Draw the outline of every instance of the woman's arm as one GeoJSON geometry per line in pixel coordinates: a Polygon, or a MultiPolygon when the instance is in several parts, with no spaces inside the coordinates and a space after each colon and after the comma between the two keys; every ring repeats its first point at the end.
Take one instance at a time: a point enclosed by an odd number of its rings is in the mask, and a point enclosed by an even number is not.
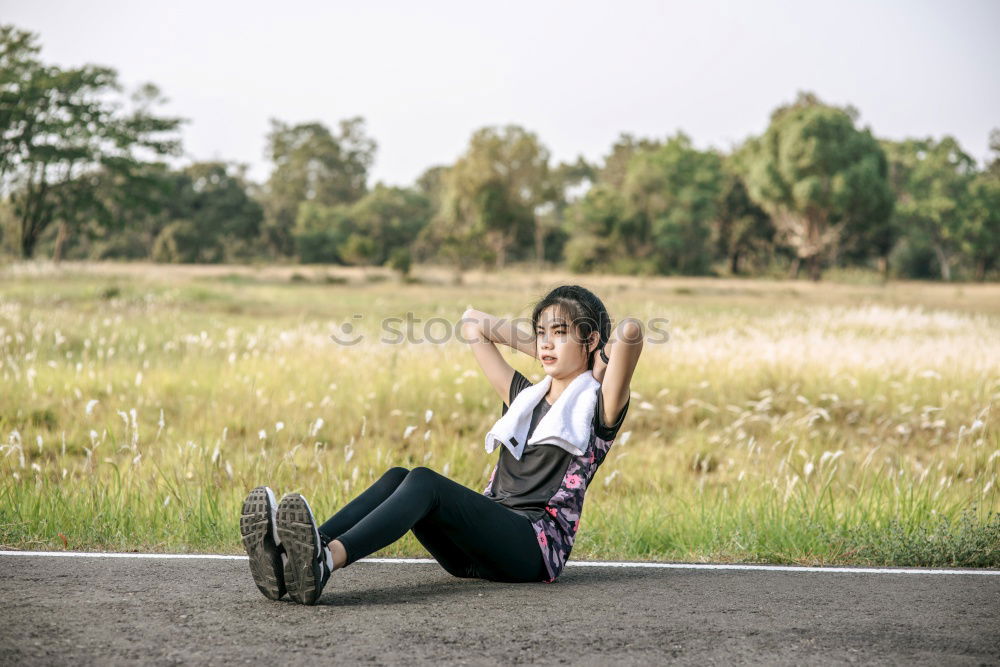
{"type": "Polygon", "coordinates": [[[604,414],[600,416],[604,424],[614,424],[630,395],[630,382],[643,347],[643,334],[641,321],[633,318],[626,318],[613,331],[604,349],[609,359],[607,365],[600,357],[599,351],[594,350],[595,359],[592,374],[601,384],[603,398],[604,414]]]}
{"type": "Polygon", "coordinates": [[[463,314],[461,322],[462,340],[471,346],[473,353],[488,379],[505,404],[509,401],[510,385],[514,370],[495,346],[498,342],[535,357],[536,353],[535,339],[517,328],[514,323],[474,309],[470,306],[463,314]]]}
{"type": "Polygon", "coordinates": [[[463,315],[463,322],[474,321],[479,324],[479,333],[491,342],[505,345],[530,356],[536,357],[536,348],[535,337],[533,333],[526,333],[520,329],[511,321],[503,319],[481,311],[476,310],[469,306],[463,315]]]}

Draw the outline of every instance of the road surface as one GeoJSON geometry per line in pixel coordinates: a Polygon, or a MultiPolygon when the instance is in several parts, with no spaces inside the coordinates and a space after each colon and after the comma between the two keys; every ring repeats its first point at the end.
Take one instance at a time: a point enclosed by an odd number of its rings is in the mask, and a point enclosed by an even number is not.
{"type": "Polygon", "coordinates": [[[265,599],[254,586],[245,560],[168,560],[0,555],[0,664],[271,664],[343,663],[386,664],[445,662],[460,664],[560,663],[577,665],[688,664],[1000,664],[1000,576],[658,569],[623,567],[567,567],[556,583],[506,584],[453,578],[434,563],[380,563],[360,561],[334,574],[317,607],[265,599]]]}

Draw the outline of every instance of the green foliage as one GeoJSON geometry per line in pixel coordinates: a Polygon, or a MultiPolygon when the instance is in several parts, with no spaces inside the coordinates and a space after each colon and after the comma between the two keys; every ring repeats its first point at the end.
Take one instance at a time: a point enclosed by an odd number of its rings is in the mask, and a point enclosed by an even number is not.
{"type": "Polygon", "coordinates": [[[624,241],[620,238],[618,224],[624,218],[626,205],[623,195],[608,184],[597,184],[588,191],[568,212],[566,224],[569,240],[564,249],[564,256],[568,268],[575,272],[591,272],[607,266],[614,248],[622,246],[624,241]]]}
{"type": "Polygon", "coordinates": [[[175,176],[172,195],[167,210],[168,219],[172,220],[155,239],[152,256],[157,262],[230,262],[250,259],[255,254],[262,216],[261,206],[247,195],[243,171],[222,163],[196,163],[175,176]]]}
{"type": "Polygon", "coordinates": [[[475,132],[465,153],[443,176],[441,203],[434,227],[429,233],[444,259],[457,263],[460,270],[480,259],[491,258],[498,268],[506,264],[509,250],[516,241],[534,231],[536,260],[543,256],[544,231],[536,209],[552,198],[549,177],[549,153],[535,134],[515,125],[502,127],[486,127],[475,132]]]}
{"type": "Polygon", "coordinates": [[[168,225],[157,237],[152,250],[152,259],[159,262],[176,263],[193,263],[201,261],[214,261],[214,252],[205,257],[201,252],[199,242],[200,236],[198,228],[191,221],[183,220],[176,220],[168,225]]]}
{"type": "Polygon", "coordinates": [[[746,265],[752,263],[758,267],[767,263],[774,243],[775,231],[769,215],[751,200],[742,177],[738,172],[734,159],[724,160],[724,173],[717,211],[716,254],[726,259],[731,274],[736,275],[744,271],[746,265]]]}
{"type": "Polygon", "coordinates": [[[377,249],[373,239],[353,231],[342,244],[338,246],[339,254],[350,264],[366,266],[373,264],[377,249]]]}
{"type": "Polygon", "coordinates": [[[937,261],[931,246],[910,234],[900,239],[894,246],[889,256],[888,260],[890,275],[895,278],[932,280],[940,276],[937,270],[937,261]]]}
{"type": "Polygon", "coordinates": [[[155,116],[151,107],[163,101],[153,84],[142,85],[131,97],[131,108],[126,110],[116,97],[121,89],[115,69],[93,65],[65,69],[45,64],[38,59],[40,49],[35,35],[6,24],[0,27],[0,141],[0,191],[9,192],[18,224],[20,254],[31,258],[41,235],[52,222],[59,222],[60,228],[53,255],[59,260],[63,243],[89,219],[107,217],[101,199],[95,196],[94,179],[104,171],[128,180],[131,174],[144,168],[146,156],[178,155],[181,145],[174,134],[181,123],[181,119],[155,116]]]}
{"type": "Polygon", "coordinates": [[[997,267],[1000,262],[1000,176],[990,173],[981,173],[972,180],[969,193],[970,199],[966,222],[963,227],[961,244],[963,252],[973,263],[975,280],[985,280],[988,272],[997,267]]]}
{"type": "Polygon", "coordinates": [[[574,271],[643,274],[796,276],[804,265],[815,281],[827,266],[842,278],[860,270],[865,276],[989,280],[1000,276],[1000,129],[990,135],[995,157],[981,169],[952,137],[879,141],[857,125],[857,109],[827,104],[808,91],[773,111],[766,131],[728,152],[696,149],[683,131],[663,139],[620,134],[599,164],[580,157],[554,166],[539,135],[515,124],[477,129],[456,163],[428,168],[411,187],[367,186],[377,147],[359,116],[342,120],[332,129],[320,122],[288,123],[273,118],[266,139],[272,170],[265,184],[248,183],[243,166],[211,161],[173,169],[160,160],[180,153],[179,129],[183,121],[153,112],[164,100],[154,85],[144,84],[125,98],[115,70],[92,64],[63,69],[43,62],[36,34],[0,24],[0,257],[50,255],[56,259],[155,259],[165,262],[240,262],[276,259],[363,265],[449,264],[460,282],[462,271],[477,266],[503,267],[511,262],[560,263],[574,271]]]}
{"type": "Polygon", "coordinates": [[[8,257],[13,257],[20,253],[17,242],[17,221],[13,210],[13,206],[7,201],[0,199],[0,265],[2,265],[3,260],[8,257]]]}
{"type": "Polygon", "coordinates": [[[306,263],[321,262],[358,264],[363,265],[384,264],[395,249],[408,247],[414,243],[428,222],[431,212],[428,198],[416,190],[379,185],[352,205],[328,206],[307,202],[301,204],[293,234],[299,259],[306,263]]]}
{"type": "Polygon", "coordinates": [[[900,566],[931,567],[977,567],[1000,568],[1000,513],[990,513],[981,521],[977,515],[976,508],[965,509],[956,521],[941,515],[936,522],[927,521],[911,526],[897,519],[891,519],[887,525],[870,525],[855,527],[834,538],[839,547],[862,563],[890,563],[900,566]]]}
{"type": "Polygon", "coordinates": [[[305,263],[343,263],[338,247],[347,237],[350,232],[349,218],[344,207],[328,206],[313,202],[301,202],[293,234],[299,259],[305,263]]]}
{"type": "Polygon", "coordinates": [[[974,179],[975,163],[950,136],[938,141],[931,139],[910,139],[899,142],[883,142],[892,164],[892,182],[897,200],[894,223],[909,240],[913,247],[927,246],[933,251],[940,277],[950,281],[952,269],[962,245],[963,237],[971,212],[970,187],[974,179]]]}
{"type": "Polygon", "coordinates": [[[620,192],[624,186],[630,161],[635,154],[641,151],[651,151],[660,147],[662,142],[646,139],[638,139],[631,134],[623,133],[612,147],[610,152],[605,158],[603,166],[597,172],[597,182],[608,185],[620,192]]]}
{"type": "Polygon", "coordinates": [[[412,259],[410,251],[405,247],[397,247],[391,253],[386,263],[389,267],[398,272],[401,276],[405,277],[409,275],[412,264],[412,259]]]}
{"type": "Polygon", "coordinates": [[[991,133],[990,142],[994,157],[985,170],[975,175],[970,186],[968,213],[962,233],[962,252],[973,263],[975,280],[985,280],[988,272],[1000,266],[1000,130],[995,130],[991,133]]]}
{"type": "Polygon", "coordinates": [[[297,246],[294,235],[300,204],[305,203],[332,206],[351,203],[361,198],[367,191],[367,176],[374,159],[376,142],[365,134],[364,119],[357,117],[340,121],[338,134],[332,133],[324,124],[316,122],[290,125],[273,118],[267,139],[269,155],[274,165],[263,194],[263,201],[266,214],[265,229],[267,242],[275,256],[291,256],[297,246]]]}
{"type": "Polygon", "coordinates": [[[722,157],[715,152],[695,150],[686,134],[679,133],[661,146],[637,152],[629,162],[623,189],[627,205],[626,217],[634,221],[632,228],[621,235],[631,256],[652,259],[660,274],[709,274],[712,258],[712,225],[718,214],[718,202],[723,186],[722,157]]]}
{"type": "Polygon", "coordinates": [[[386,186],[379,183],[373,190],[349,208],[348,215],[356,233],[364,235],[370,239],[373,247],[370,256],[371,263],[382,264],[386,262],[394,249],[407,247],[415,241],[424,227],[428,224],[431,214],[430,203],[427,197],[412,189],[386,186]]]}
{"type": "Polygon", "coordinates": [[[794,248],[797,258],[808,262],[811,279],[819,280],[823,255],[837,245],[848,227],[886,225],[892,210],[892,194],[887,181],[887,165],[885,155],[868,129],[860,131],[855,128],[857,113],[853,108],[838,108],[823,103],[812,93],[801,93],[793,104],[780,107],[772,113],[770,125],[762,137],[749,141],[740,159],[745,169],[747,185],[751,198],[773,217],[781,241],[794,248]]]}

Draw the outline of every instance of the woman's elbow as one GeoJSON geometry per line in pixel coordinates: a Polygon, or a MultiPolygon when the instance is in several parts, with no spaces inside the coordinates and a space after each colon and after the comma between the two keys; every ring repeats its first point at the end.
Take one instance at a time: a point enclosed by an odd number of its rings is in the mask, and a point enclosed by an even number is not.
{"type": "Polygon", "coordinates": [[[481,332],[480,312],[469,306],[463,313],[460,323],[460,331],[462,335],[462,342],[469,344],[476,341],[479,337],[481,332]]]}
{"type": "Polygon", "coordinates": [[[622,322],[621,329],[621,340],[631,346],[635,346],[641,348],[643,343],[643,331],[641,321],[634,318],[628,318],[622,322]]]}

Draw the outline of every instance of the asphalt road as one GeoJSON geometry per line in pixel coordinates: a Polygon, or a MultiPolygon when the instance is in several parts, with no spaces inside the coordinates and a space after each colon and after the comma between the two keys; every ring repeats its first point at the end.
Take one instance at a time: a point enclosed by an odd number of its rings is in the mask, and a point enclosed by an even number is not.
{"type": "Polygon", "coordinates": [[[505,584],[453,578],[435,564],[389,564],[360,562],[335,573],[316,607],[266,600],[255,588],[244,560],[152,560],[0,556],[0,664],[307,664],[315,661],[372,664],[447,662],[460,664],[555,663],[618,665],[672,662],[680,664],[1000,664],[1000,576],[630,569],[568,567],[556,583],[505,584]]]}

